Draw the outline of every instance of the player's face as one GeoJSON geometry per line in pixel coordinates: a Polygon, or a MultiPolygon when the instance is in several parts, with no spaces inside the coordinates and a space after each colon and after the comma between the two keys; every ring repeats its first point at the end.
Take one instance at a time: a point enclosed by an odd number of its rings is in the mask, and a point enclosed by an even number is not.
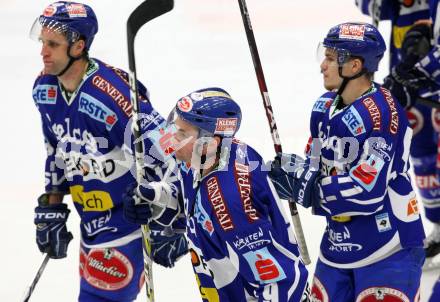
{"type": "Polygon", "coordinates": [[[176,158],[185,162],[191,165],[192,152],[199,133],[198,129],[185,121],[178,117],[175,122],[176,128],[173,138],[174,140],[173,144],[176,150],[175,154],[176,158]]]}
{"type": "Polygon", "coordinates": [[[69,59],[67,55],[68,44],[67,40],[63,34],[57,33],[46,28],[43,28],[40,35],[40,40],[42,44],[41,51],[40,53],[42,57],[44,65],[44,71],[46,74],[57,75],[67,66],[69,59]]]}
{"type": "Polygon", "coordinates": [[[339,75],[338,69],[337,54],[335,50],[326,48],[325,55],[322,61],[320,66],[322,75],[323,73],[324,87],[329,91],[333,90],[338,89],[342,82],[342,78],[339,75]]]}

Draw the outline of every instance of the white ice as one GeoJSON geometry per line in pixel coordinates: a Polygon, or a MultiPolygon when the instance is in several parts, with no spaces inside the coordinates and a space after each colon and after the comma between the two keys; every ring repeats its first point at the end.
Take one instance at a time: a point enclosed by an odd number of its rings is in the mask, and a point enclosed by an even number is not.
{"type": "MultiPolygon", "coordinates": [[[[250,55],[237,1],[229,0],[177,0],[173,11],[146,25],[139,32],[136,49],[138,77],[150,89],[153,105],[165,116],[179,97],[195,89],[211,86],[220,86],[227,90],[241,105],[244,119],[238,137],[256,148],[268,159],[275,155],[250,55]]],[[[44,188],[43,174],[45,153],[41,134],[39,117],[31,96],[33,82],[42,67],[39,45],[27,37],[33,21],[50,2],[38,0],[0,0],[0,31],[1,35],[0,59],[2,96],[1,101],[0,136],[3,142],[1,146],[0,217],[2,242],[0,252],[0,301],[19,301],[33,278],[43,258],[34,242],[33,210],[37,198],[44,188]]],[[[308,137],[308,120],[312,104],[323,91],[322,81],[315,55],[316,46],[331,26],[346,21],[371,21],[357,10],[352,0],[327,1],[247,0],[276,120],[285,152],[301,153],[308,137]]],[[[100,27],[91,51],[91,55],[115,66],[128,70],[125,24],[130,13],[141,1],[96,1],[85,1],[93,7],[98,16],[100,27]]],[[[50,261],[32,297],[31,301],[76,301],[79,287],[78,267],[79,221],[76,213],[72,213],[68,225],[75,237],[70,246],[68,259],[50,261]]],[[[185,256],[172,271],[155,266],[154,276],[157,301],[200,301],[189,257],[185,256]]],[[[312,260],[316,262],[324,221],[319,217],[314,217],[304,210],[300,213],[312,260]]],[[[426,301],[438,272],[424,276],[422,283],[422,301],[426,301]]],[[[387,72],[387,60],[383,61],[376,79],[382,79],[387,72]]],[[[385,23],[380,25],[385,37],[389,37],[389,24],[385,23]]],[[[145,301],[143,291],[136,301],[145,301]]],[[[430,230],[429,222],[424,225],[430,230]]]]}

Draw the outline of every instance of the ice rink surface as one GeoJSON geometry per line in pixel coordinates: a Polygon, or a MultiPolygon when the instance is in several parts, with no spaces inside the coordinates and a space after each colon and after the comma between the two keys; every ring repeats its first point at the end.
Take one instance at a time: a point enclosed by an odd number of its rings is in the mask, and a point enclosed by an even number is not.
{"type": "MultiPolygon", "coordinates": [[[[250,55],[237,1],[233,0],[176,0],[175,10],[145,25],[138,34],[136,49],[138,77],[150,90],[153,106],[162,114],[166,116],[178,98],[196,89],[212,86],[219,86],[227,90],[241,106],[244,118],[238,137],[260,151],[267,160],[275,155],[250,55]]],[[[34,242],[33,210],[37,198],[44,188],[44,164],[45,154],[38,113],[32,101],[32,84],[42,67],[39,44],[28,38],[28,32],[34,20],[50,2],[37,0],[0,0],[0,30],[2,41],[0,49],[1,84],[2,88],[0,130],[2,141],[0,152],[2,175],[0,185],[1,258],[0,301],[19,301],[33,278],[43,258],[34,242]]],[[[315,53],[317,44],[331,26],[347,21],[371,21],[358,11],[352,0],[329,1],[325,0],[304,1],[290,0],[248,0],[248,6],[278,127],[285,152],[301,153],[308,138],[309,115],[314,101],[324,92],[315,53]]],[[[130,12],[142,1],[116,1],[97,0],[84,2],[93,7],[98,17],[100,27],[91,50],[91,56],[123,69],[128,70],[125,24],[130,12]]],[[[67,225],[75,237],[69,248],[68,259],[50,261],[30,301],[76,301],[79,285],[78,268],[79,216],[72,212],[67,225]]],[[[174,301],[200,301],[189,257],[185,256],[172,270],[155,266],[154,275],[157,302],[174,301]]],[[[303,210],[301,217],[310,253],[315,263],[318,255],[320,238],[324,228],[324,220],[303,210]]],[[[426,301],[437,273],[425,275],[422,282],[422,301],[426,301]]],[[[375,79],[381,79],[386,75],[388,62],[385,58],[375,79]]],[[[384,23],[379,27],[385,38],[389,37],[389,24],[384,23]]],[[[145,301],[143,291],[136,301],[145,301]]],[[[425,222],[426,231],[430,232],[431,226],[425,222]]],[[[308,268],[314,270],[314,264],[308,268]]]]}

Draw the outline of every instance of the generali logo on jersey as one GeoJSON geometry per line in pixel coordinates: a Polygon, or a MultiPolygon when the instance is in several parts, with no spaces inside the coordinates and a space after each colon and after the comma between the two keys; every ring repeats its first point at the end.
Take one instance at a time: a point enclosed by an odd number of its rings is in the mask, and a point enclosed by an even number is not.
{"type": "Polygon", "coordinates": [[[228,208],[224,200],[223,195],[219,186],[217,177],[213,176],[207,180],[206,184],[207,186],[208,198],[213,208],[220,225],[224,231],[229,231],[235,228],[228,208]]]}
{"type": "Polygon", "coordinates": [[[105,93],[111,97],[128,117],[132,117],[132,105],[130,101],[117,89],[105,79],[98,75],[97,75],[93,77],[92,82],[94,86],[95,86],[105,93]]]}
{"type": "Polygon", "coordinates": [[[356,40],[363,40],[364,38],[365,29],[365,25],[357,24],[341,24],[339,30],[339,38],[351,39],[356,40]]]}
{"type": "Polygon", "coordinates": [[[250,196],[252,191],[250,181],[250,177],[249,166],[236,162],[235,161],[234,168],[234,174],[237,185],[240,193],[240,197],[244,211],[246,215],[249,222],[251,223],[259,219],[258,214],[256,210],[253,206],[252,201],[250,196]]]}
{"type": "Polygon", "coordinates": [[[392,134],[396,134],[398,131],[399,122],[399,118],[396,106],[393,98],[389,90],[385,89],[386,88],[381,88],[381,90],[389,106],[390,111],[391,115],[391,119],[389,129],[392,134]]]}
{"type": "Polygon", "coordinates": [[[381,117],[381,113],[376,104],[372,98],[367,98],[362,101],[364,105],[369,112],[370,116],[373,126],[373,130],[378,131],[381,129],[381,122],[382,118],[381,117]]]}

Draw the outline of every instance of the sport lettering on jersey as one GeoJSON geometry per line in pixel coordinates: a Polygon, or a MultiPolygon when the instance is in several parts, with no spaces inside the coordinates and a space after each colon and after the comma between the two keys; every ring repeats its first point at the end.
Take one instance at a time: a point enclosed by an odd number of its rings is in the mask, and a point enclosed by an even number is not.
{"type": "Polygon", "coordinates": [[[342,39],[363,40],[364,40],[365,26],[365,25],[345,24],[341,24],[339,30],[339,38],[342,39]]]}
{"type": "Polygon", "coordinates": [[[346,112],[343,117],[342,120],[344,123],[348,128],[354,137],[362,134],[365,133],[365,127],[362,119],[359,113],[354,107],[350,107],[346,112]]]}
{"type": "Polygon", "coordinates": [[[234,229],[234,225],[228,208],[224,200],[224,198],[216,176],[213,176],[207,180],[206,184],[207,186],[208,198],[213,208],[216,215],[218,221],[220,225],[224,231],[229,231],[234,229]]]}
{"type": "Polygon", "coordinates": [[[381,114],[376,104],[372,98],[367,98],[362,101],[364,106],[365,106],[369,113],[373,126],[373,130],[376,131],[380,131],[381,127],[381,114]]]}
{"type": "Polygon", "coordinates": [[[237,185],[239,190],[241,202],[248,221],[251,223],[259,219],[258,214],[252,203],[251,196],[251,192],[252,190],[250,182],[250,177],[249,166],[236,162],[235,161],[234,168],[234,174],[237,185]]]}
{"type": "Polygon", "coordinates": [[[93,97],[86,93],[82,92],[79,99],[79,106],[78,111],[84,113],[94,119],[105,124],[106,128],[109,132],[118,120],[116,113],[114,112],[102,103],[93,97]]]}
{"type": "Polygon", "coordinates": [[[254,275],[255,279],[264,284],[276,282],[282,280],[286,278],[285,272],[273,255],[269,251],[266,247],[261,249],[253,251],[248,252],[242,255],[247,261],[254,275]]]}
{"type": "Polygon", "coordinates": [[[132,105],[130,101],[117,89],[109,82],[100,76],[99,75],[95,75],[92,80],[93,85],[111,97],[127,116],[127,117],[131,117],[132,115],[132,105]]]}
{"type": "Polygon", "coordinates": [[[56,104],[57,94],[57,86],[55,85],[37,85],[33,90],[33,98],[36,104],[47,104],[54,105],[56,104]]]}
{"type": "Polygon", "coordinates": [[[398,114],[394,100],[390,92],[386,89],[381,87],[381,90],[384,95],[387,102],[389,106],[390,112],[391,112],[390,125],[389,129],[392,134],[396,134],[398,130],[399,120],[398,114]]]}

